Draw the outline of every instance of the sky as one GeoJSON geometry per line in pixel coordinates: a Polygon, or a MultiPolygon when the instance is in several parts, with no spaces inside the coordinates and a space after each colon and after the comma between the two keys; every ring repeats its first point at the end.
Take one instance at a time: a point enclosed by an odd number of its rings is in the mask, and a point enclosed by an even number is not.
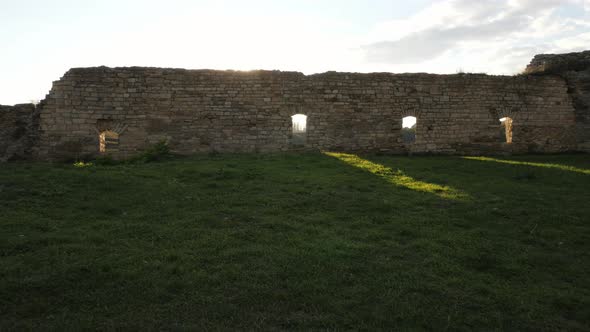
{"type": "Polygon", "coordinates": [[[198,69],[271,70],[299,71],[308,74],[330,71],[363,72],[426,72],[435,73],[484,72],[490,74],[513,74],[521,71],[535,54],[571,52],[590,49],[590,0],[356,0],[159,0],[0,0],[0,104],[24,103],[45,98],[53,81],[58,80],[69,68],[99,66],[142,66],[198,69]]]}

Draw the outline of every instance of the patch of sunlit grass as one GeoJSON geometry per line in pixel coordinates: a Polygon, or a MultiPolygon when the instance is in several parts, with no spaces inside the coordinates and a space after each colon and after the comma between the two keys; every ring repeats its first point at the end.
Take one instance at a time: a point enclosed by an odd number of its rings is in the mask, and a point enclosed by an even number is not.
{"type": "Polygon", "coordinates": [[[585,174],[590,174],[590,169],[579,168],[567,165],[547,163],[542,163],[522,161],[508,160],[494,158],[488,157],[462,157],[465,159],[481,161],[494,162],[515,165],[533,166],[535,167],[552,168],[585,174]]]}
{"type": "Polygon", "coordinates": [[[77,168],[84,168],[93,166],[93,163],[89,162],[79,161],[76,162],[72,165],[77,168]]]}
{"type": "Polygon", "coordinates": [[[388,182],[398,186],[404,187],[416,191],[430,193],[445,199],[464,200],[470,197],[469,195],[461,191],[451,187],[417,180],[412,177],[407,175],[402,170],[395,170],[391,168],[362,158],[354,154],[327,152],[323,153],[327,155],[338,159],[350,165],[369,172],[382,178],[388,182]]]}

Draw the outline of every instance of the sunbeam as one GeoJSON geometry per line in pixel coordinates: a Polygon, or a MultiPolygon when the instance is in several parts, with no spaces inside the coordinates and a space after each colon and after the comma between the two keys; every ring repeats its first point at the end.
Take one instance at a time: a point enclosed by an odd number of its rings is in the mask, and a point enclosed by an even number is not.
{"type": "Polygon", "coordinates": [[[562,170],[567,171],[580,173],[585,174],[590,174],[590,169],[579,168],[567,165],[546,163],[541,163],[521,161],[509,160],[500,159],[488,157],[471,157],[467,156],[462,158],[470,160],[493,162],[508,164],[515,165],[519,165],[539,167],[548,168],[553,168],[562,170]]]}
{"type": "Polygon", "coordinates": [[[324,154],[338,159],[350,165],[369,172],[380,177],[388,182],[398,186],[407,188],[415,191],[433,194],[445,199],[460,200],[466,200],[471,197],[466,193],[451,187],[417,180],[405,174],[400,170],[395,170],[389,167],[376,163],[353,154],[329,152],[324,152],[324,154]]]}

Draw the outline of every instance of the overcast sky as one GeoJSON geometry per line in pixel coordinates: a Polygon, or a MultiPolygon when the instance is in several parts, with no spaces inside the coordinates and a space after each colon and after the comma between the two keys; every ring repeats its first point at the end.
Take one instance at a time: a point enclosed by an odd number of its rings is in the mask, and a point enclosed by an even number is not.
{"type": "Polygon", "coordinates": [[[0,104],[11,104],[43,99],[51,87],[51,82],[58,79],[71,67],[108,66],[144,66],[251,70],[256,69],[272,69],[302,71],[307,74],[332,70],[356,72],[413,72],[454,73],[458,71],[512,74],[521,71],[535,54],[579,51],[590,48],[590,0],[452,0],[446,1],[398,0],[250,0],[246,1],[214,0],[129,0],[0,0],[0,104]]]}

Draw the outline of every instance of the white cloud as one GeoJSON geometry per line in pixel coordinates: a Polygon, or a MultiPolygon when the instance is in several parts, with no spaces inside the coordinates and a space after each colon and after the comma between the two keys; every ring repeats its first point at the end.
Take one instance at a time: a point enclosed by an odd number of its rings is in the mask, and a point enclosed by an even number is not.
{"type": "Polygon", "coordinates": [[[510,74],[523,69],[534,54],[544,52],[578,51],[588,47],[588,12],[582,19],[565,17],[560,11],[565,5],[588,9],[590,0],[482,0],[478,1],[464,0],[449,0],[436,3],[409,18],[382,23],[376,27],[362,47],[367,62],[387,66],[393,70],[399,69],[413,71],[413,69],[422,67],[434,72],[450,72],[454,70],[449,67],[454,63],[456,69],[510,74]]]}

